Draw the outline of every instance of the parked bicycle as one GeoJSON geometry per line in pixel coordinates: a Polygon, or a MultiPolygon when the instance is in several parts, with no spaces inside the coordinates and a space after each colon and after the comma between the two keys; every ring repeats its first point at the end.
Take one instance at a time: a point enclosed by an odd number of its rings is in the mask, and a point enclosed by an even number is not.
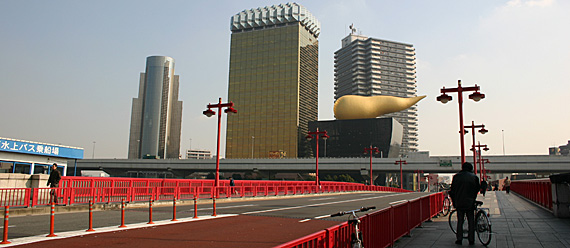
{"type": "MultiPolygon", "coordinates": [[[[478,238],[481,243],[486,246],[490,243],[492,235],[492,231],[491,224],[489,217],[489,208],[481,208],[484,202],[480,201],[476,201],[475,218],[475,229],[478,238]]],[[[449,223],[450,227],[455,234],[457,233],[457,215],[456,210],[452,210],[449,216],[449,223]]],[[[468,222],[465,215],[463,225],[463,234],[464,238],[467,238],[468,232],[468,222]]]]}
{"type": "Polygon", "coordinates": [[[337,213],[331,215],[331,217],[341,216],[343,215],[350,214],[348,220],[348,224],[352,226],[354,229],[353,228],[353,233],[351,235],[351,247],[354,248],[364,248],[363,243],[363,237],[359,227],[360,221],[359,217],[355,214],[358,212],[363,212],[377,208],[374,206],[370,206],[372,207],[362,207],[359,209],[347,211],[341,211],[337,213]]]}

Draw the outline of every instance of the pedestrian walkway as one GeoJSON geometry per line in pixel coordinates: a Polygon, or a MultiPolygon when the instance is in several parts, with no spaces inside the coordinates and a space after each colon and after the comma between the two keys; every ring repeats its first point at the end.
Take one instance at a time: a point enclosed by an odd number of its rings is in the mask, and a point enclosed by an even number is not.
{"type": "MultiPolygon", "coordinates": [[[[483,201],[483,206],[490,209],[492,228],[493,233],[492,240],[488,247],[563,247],[570,247],[570,219],[561,219],[556,217],[549,211],[513,193],[507,194],[503,191],[489,191],[485,197],[479,195],[478,200],[483,201]]],[[[436,218],[431,222],[423,223],[422,228],[417,228],[413,230],[410,237],[403,237],[397,242],[395,247],[460,247],[454,243],[455,239],[455,235],[450,229],[447,216],[436,218]]],[[[475,246],[469,247],[483,247],[476,237],[475,246]]],[[[465,240],[463,245],[466,247],[468,242],[465,240]]]]}

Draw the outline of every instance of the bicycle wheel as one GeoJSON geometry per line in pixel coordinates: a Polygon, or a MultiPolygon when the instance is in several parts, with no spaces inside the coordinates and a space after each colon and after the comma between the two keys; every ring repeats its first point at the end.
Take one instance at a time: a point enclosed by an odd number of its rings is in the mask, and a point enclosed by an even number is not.
{"type": "Polygon", "coordinates": [[[490,243],[492,235],[491,223],[490,222],[487,215],[486,215],[484,211],[478,211],[476,217],[476,230],[478,238],[483,245],[486,246],[490,243]]]}
{"type": "MultiPolygon", "coordinates": [[[[457,221],[458,223],[457,216],[457,212],[456,210],[452,210],[449,215],[449,220],[448,218],[449,225],[454,234],[457,234],[457,221]]],[[[466,215],[464,216],[463,229],[463,234],[464,238],[466,238],[468,234],[468,223],[466,215]]]]}
{"type": "Polygon", "coordinates": [[[444,197],[443,203],[443,207],[442,214],[443,216],[447,216],[449,213],[451,209],[451,201],[447,196],[445,199],[444,197]]]}

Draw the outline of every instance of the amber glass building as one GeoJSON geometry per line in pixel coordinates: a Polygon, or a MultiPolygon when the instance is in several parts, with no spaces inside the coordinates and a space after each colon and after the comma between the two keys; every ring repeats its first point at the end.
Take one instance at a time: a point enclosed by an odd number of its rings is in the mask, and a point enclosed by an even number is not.
{"type": "Polygon", "coordinates": [[[290,3],[242,11],[231,18],[231,43],[228,100],[233,101],[239,113],[228,118],[226,142],[226,158],[304,157],[311,154],[310,146],[305,139],[308,129],[308,122],[317,120],[318,109],[318,39],[320,24],[302,5],[290,3]]]}

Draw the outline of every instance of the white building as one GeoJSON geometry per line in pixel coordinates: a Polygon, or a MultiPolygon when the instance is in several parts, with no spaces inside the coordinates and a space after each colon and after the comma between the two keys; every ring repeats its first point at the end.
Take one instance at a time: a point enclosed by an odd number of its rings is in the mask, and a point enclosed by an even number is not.
{"type": "Polygon", "coordinates": [[[187,159],[212,159],[211,152],[207,150],[196,150],[188,149],[186,155],[187,153],[187,159]]]}
{"type": "MultiPolygon", "coordinates": [[[[353,95],[370,96],[385,95],[410,98],[416,96],[416,81],[415,50],[414,45],[366,37],[355,33],[355,29],[353,32],[342,40],[342,48],[335,52],[335,101],[345,95],[353,95]]],[[[415,105],[405,110],[385,115],[382,117],[393,117],[404,126],[402,145],[400,151],[401,155],[406,155],[410,152],[416,152],[418,145],[418,130],[417,109],[415,105]]]]}

